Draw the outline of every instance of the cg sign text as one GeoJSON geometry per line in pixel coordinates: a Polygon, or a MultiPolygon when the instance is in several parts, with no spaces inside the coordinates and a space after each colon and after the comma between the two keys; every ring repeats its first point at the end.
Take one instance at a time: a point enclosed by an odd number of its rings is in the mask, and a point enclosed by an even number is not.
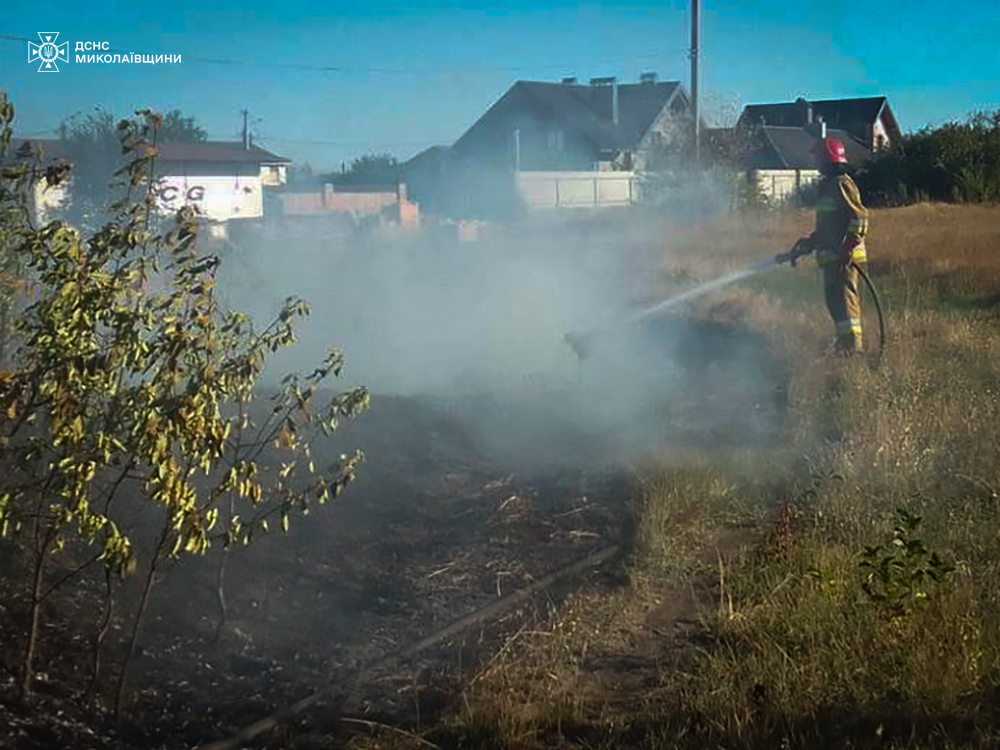
{"type": "MultiPolygon", "coordinates": [[[[176,186],[168,185],[159,189],[156,193],[161,201],[168,204],[173,203],[182,193],[182,189],[176,186]]],[[[183,193],[184,199],[188,202],[200,202],[204,200],[205,190],[204,186],[192,186],[183,193]]]]}

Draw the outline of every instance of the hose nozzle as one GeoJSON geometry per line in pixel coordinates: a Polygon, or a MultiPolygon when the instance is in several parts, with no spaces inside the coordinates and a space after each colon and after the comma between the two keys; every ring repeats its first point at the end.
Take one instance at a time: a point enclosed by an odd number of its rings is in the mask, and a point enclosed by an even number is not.
{"type": "Polygon", "coordinates": [[[776,255],[774,261],[776,265],[782,265],[787,263],[795,267],[799,258],[808,255],[811,251],[808,239],[800,239],[787,251],[776,255]]]}

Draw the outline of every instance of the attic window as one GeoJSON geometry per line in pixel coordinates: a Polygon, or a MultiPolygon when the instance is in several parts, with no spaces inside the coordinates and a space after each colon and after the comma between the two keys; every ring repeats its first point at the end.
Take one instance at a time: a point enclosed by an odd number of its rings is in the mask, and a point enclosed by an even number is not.
{"type": "Polygon", "coordinates": [[[687,113],[687,103],[682,98],[678,97],[672,103],[670,109],[672,115],[682,115],[687,113]]]}

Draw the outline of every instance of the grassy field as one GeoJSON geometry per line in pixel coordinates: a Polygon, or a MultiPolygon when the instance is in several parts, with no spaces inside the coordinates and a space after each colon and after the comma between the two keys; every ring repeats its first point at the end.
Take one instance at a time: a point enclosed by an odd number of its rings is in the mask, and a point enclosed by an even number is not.
{"type": "MultiPolygon", "coordinates": [[[[783,553],[772,560],[746,559],[731,572],[728,583],[733,606],[709,623],[717,643],[701,654],[678,690],[685,728],[697,719],[694,746],[707,739],[727,747],[830,746],[928,747],[997,746],[996,688],[998,677],[998,562],[998,373],[1000,369],[995,296],[1000,288],[1000,213],[997,209],[923,206],[874,214],[871,242],[872,270],[889,303],[891,335],[883,365],[877,372],[856,364],[832,370],[810,356],[811,343],[828,325],[818,309],[806,313],[786,352],[797,372],[790,443],[802,448],[812,468],[810,487],[788,486],[794,517],[783,553]],[[900,525],[898,508],[922,519],[900,525]],[[935,569],[935,554],[949,564],[935,569]]],[[[770,292],[781,304],[781,287],[770,292]]]]}
{"type": "MultiPolygon", "coordinates": [[[[704,301],[694,313],[762,331],[791,366],[787,432],[782,445],[658,457],[637,470],[635,488],[636,540],[628,588],[612,596],[579,594],[527,633],[520,633],[467,685],[462,707],[450,722],[409,735],[379,734],[371,746],[735,748],[898,747],[1000,747],[1000,338],[1000,208],[925,205],[873,213],[870,241],[871,272],[889,307],[890,338],[881,365],[823,357],[831,334],[815,266],[780,270],[704,301]],[[728,533],[727,556],[714,550],[728,533]]],[[[663,279],[708,278],[787,247],[810,226],[808,214],[730,221],[673,236],[664,254],[663,279]]]]}

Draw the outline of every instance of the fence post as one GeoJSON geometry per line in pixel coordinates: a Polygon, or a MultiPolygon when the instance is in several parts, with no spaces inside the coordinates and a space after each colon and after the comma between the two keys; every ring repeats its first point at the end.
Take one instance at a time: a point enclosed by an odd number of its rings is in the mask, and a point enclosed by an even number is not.
{"type": "Polygon", "coordinates": [[[558,177],[554,178],[555,192],[555,206],[557,209],[560,205],[560,198],[559,181],[558,177]]]}
{"type": "Polygon", "coordinates": [[[596,208],[599,204],[598,199],[598,179],[596,176],[594,179],[594,205],[596,208]]]}

